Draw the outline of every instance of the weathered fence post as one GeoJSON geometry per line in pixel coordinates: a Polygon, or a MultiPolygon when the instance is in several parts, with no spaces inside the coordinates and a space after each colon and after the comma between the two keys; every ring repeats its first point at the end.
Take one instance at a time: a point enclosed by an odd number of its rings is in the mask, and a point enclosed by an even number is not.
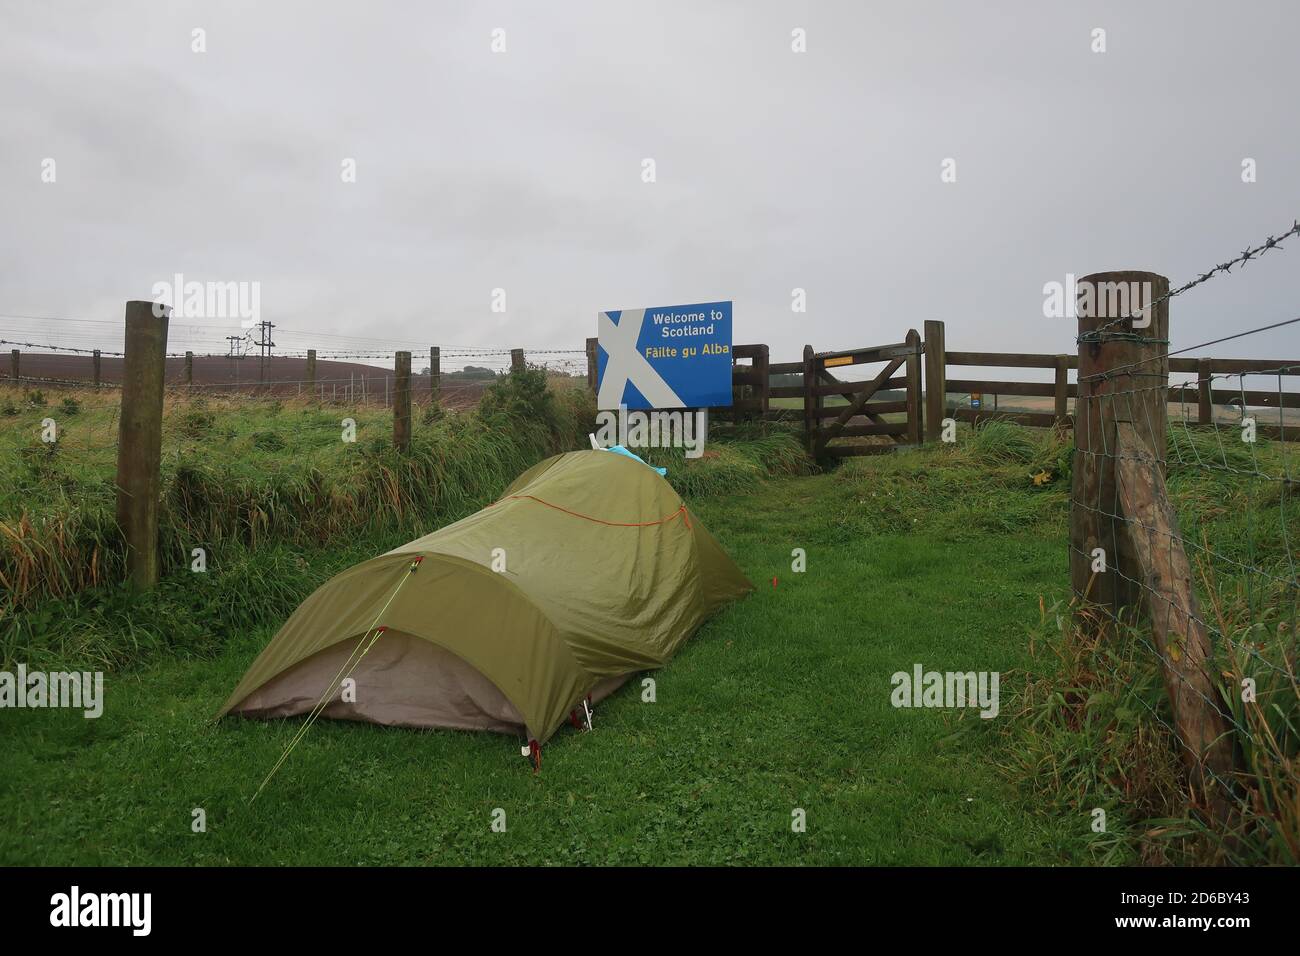
{"type": "Polygon", "coordinates": [[[736,357],[733,352],[731,368],[733,411],[733,425],[740,425],[745,418],[740,404],[745,396],[745,385],[736,383],[736,369],[744,367],[736,365],[736,357]]]}
{"type": "Polygon", "coordinates": [[[933,442],[940,440],[943,420],[946,416],[946,351],[944,322],[935,320],[925,320],[924,325],[925,409],[926,441],[933,442]]]}
{"type": "Polygon", "coordinates": [[[411,352],[399,350],[396,354],[393,397],[394,446],[402,452],[409,450],[411,438],[411,387],[410,383],[411,365],[411,352]]]}
{"type": "Polygon", "coordinates": [[[1071,509],[1071,576],[1073,589],[1118,616],[1144,600],[1183,758],[1190,778],[1218,820],[1227,817],[1230,794],[1227,789],[1234,758],[1229,721],[1213,675],[1213,650],[1197,603],[1192,570],[1165,483],[1169,389],[1168,299],[1151,309],[1150,302],[1168,295],[1168,280],[1151,272],[1115,272],[1086,276],[1079,281],[1081,301],[1091,293],[1091,301],[1079,309],[1079,371],[1075,421],[1076,448],[1071,509]],[[1092,572],[1092,549],[1104,548],[1105,572],[1092,572]],[[1128,307],[1116,310],[1113,289],[1128,289],[1117,300],[1128,307]]]}
{"type": "Polygon", "coordinates": [[[1122,526],[1115,470],[1117,421],[1131,422],[1154,453],[1163,478],[1166,443],[1168,380],[1168,300],[1144,311],[1136,320],[1148,323],[1138,326],[1124,316],[1168,294],[1168,278],[1150,272],[1122,271],[1088,275],[1078,280],[1078,383],[1075,416],[1075,442],[1070,519],[1071,586],[1074,592],[1115,612],[1139,604],[1141,572],[1127,534],[1116,530],[1122,526]],[[1103,549],[1106,571],[1093,573],[1094,549],[1103,549]],[[1117,298],[1128,308],[1116,308],[1110,289],[1135,289],[1132,295],[1117,298]]]}
{"type": "Polygon", "coordinates": [[[814,353],[811,344],[805,344],[803,352],[803,389],[805,441],[810,454],[816,454],[816,439],[819,422],[816,416],[817,404],[814,391],[817,381],[814,353]]]}
{"type": "Polygon", "coordinates": [[[923,433],[922,387],[921,377],[922,355],[922,340],[916,329],[909,329],[905,341],[909,348],[906,359],[906,399],[908,422],[908,443],[914,446],[921,445],[923,433]]]}
{"type": "Polygon", "coordinates": [[[1198,423],[1202,425],[1209,425],[1213,423],[1212,375],[1211,370],[1211,364],[1209,359],[1199,359],[1197,367],[1198,389],[1198,423]]]}
{"type": "Polygon", "coordinates": [[[598,338],[586,338],[587,372],[588,387],[594,392],[597,388],[598,376],[598,338]]]}
{"type": "Polygon", "coordinates": [[[127,546],[127,566],[129,582],[137,588],[146,589],[156,585],[159,576],[158,517],[160,482],[161,438],[167,336],[170,309],[160,316],[154,314],[155,303],[149,301],[129,301],[125,309],[125,355],[123,363],[116,485],[117,489],[116,516],[127,546]]]}
{"type": "Polygon", "coordinates": [[[93,383],[95,387],[100,387],[102,375],[101,373],[101,352],[98,348],[93,351],[92,363],[93,365],[93,383]]]}
{"type": "Polygon", "coordinates": [[[316,390],[317,363],[316,352],[315,348],[307,350],[306,371],[306,376],[309,386],[309,392],[314,394],[316,390]]]}
{"type": "Polygon", "coordinates": [[[193,386],[193,366],[194,352],[186,350],[185,355],[185,361],[184,365],[185,375],[185,381],[187,385],[193,386]]]}
{"type": "Polygon", "coordinates": [[[758,393],[761,405],[758,415],[760,421],[764,421],[770,410],[770,350],[768,345],[762,343],[753,363],[760,381],[758,393]]]}
{"type": "Polygon", "coordinates": [[[1069,355],[1057,355],[1055,359],[1054,409],[1055,427],[1059,429],[1064,429],[1067,423],[1068,411],[1068,385],[1069,355]]]}
{"type": "Polygon", "coordinates": [[[440,347],[430,347],[430,398],[432,403],[437,403],[440,398],[440,347]]]}
{"type": "Polygon", "coordinates": [[[1192,782],[1204,796],[1216,819],[1226,816],[1229,794],[1226,789],[1234,761],[1232,736],[1213,674],[1213,650],[1195,595],[1193,573],[1182,542],[1175,510],[1169,500],[1159,459],[1135,422],[1116,420],[1118,497],[1136,558],[1135,577],[1148,590],[1148,609],[1162,673],[1171,705],[1175,731],[1183,747],[1182,756],[1192,782]]]}
{"type": "Polygon", "coordinates": [[[20,350],[14,348],[11,352],[11,377],[16,383],[20,376],[20,350]]]}
{"type": "Polygon", "coordinates": [[[511,349],[511,368],[512,372],[522,372],[525,368],[524,349],[511,349]]]}

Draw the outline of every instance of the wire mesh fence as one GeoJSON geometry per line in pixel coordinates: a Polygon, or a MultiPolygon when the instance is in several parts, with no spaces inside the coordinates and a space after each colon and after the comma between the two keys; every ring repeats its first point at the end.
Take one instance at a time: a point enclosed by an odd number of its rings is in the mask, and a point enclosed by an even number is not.
{"type": "Polygon", "coordinates": [[[1261,326],[1177,351],[1169,349],[1167,295],[1157,295],[1141,313],[1155,320],[1136,326],[1128,316],[1099,322],[1092,316],[1080,319],[1080,367],[1071,516],[1072,584],[1084,618],[1102,624],[1113,641],[1132,642],[1159,667],[1167,695],[1162,703],[1132,695],[1178,747],[1199,809],[1212,822],[1229,859],[1239,838],[1262,829],[1282,849],[1275,858],[1300,859],[1300,809],[1293,804],[1300,780],[1300,671],[1297,666],[1297,613],[1300,600],[1296,545],[1300,538],[1300,486],[1296,473],[1297,393],[1287,388],[1300,373],[1300,362],[1249,362],[1249,371],[1197,375],[1170,386],[1169,357],[1291,324],[1293,320],[1261,326]],[[1246,377],[1272,383],[1272,389],[1247,389],[1246,377]]]}

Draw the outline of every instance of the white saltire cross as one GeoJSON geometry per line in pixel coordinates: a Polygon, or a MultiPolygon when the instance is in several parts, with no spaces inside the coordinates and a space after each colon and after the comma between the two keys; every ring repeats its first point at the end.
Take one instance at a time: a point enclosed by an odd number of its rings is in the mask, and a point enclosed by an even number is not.
{"type": "Polygon", "coordinates": [[[654,368],[638,351],[637,344],[645,314],[645,309],[623,310],[618,324],[614,323],[607,313],[600,313],[598,323],[599,344],[607,353],[607,363],[600,383],[597,406],[601,409],[617,409],[622,401],[626,385],[630,381],[648,401],[651,408],[681,408],[685,405],[654,368]]]}

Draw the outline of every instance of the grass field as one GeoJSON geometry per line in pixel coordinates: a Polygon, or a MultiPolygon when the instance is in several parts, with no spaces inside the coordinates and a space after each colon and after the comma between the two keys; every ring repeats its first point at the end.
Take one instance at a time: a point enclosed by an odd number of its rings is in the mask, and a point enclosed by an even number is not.
{"type": "MultiPolygon", "coordinates": [[[[304,421],[332,431],[339,409],[288,406],[176,407],[168,419],[177,454],[164,467],[172,485],[222,493],[170,498],[165,535],[178,542],[201,528],[213,552],[208,574],[187,574],[178,561],[158,589],[139,598],[108,582],[53,596],[40,576],[0,620],[0,659],[11,668],[107,669],[105,714],[92,721],[66,710],[0,710],[0,864],[473,864],[536,863],[1052,864],[1223,861],[1220,839],[1205,832],[1186,799],[1155,660],[1124,634],[1084,634],[1066,604],[1069,447],[1049,434],[1002,424],[961,430],[959,444],[851,461],[831,473],[815,473],[791,435],[741,431],[689,465],[678,453],[653,457],[759,589],[706,624],[655,679],[654,703],[634,680],[598,707],[593,733],[562,730],[544,748],[542,774],[533,776],[514,738],[487,733],[406,730],[320,721],[255,805],[247,802],[299,724],[210,719],[233,685],[295,606],[329,576],[487,504],[523,466],[554,449],[581,444],[583,409],[545,400],[541,381],[515,380],[490,393],[479,413],[421,416],[411,457],[394,457],[378,438],[345,449],[322,444],[304,421]],[[894,708],[892,675],[923,669],[1001,674],[1001,714],[988,721],[972,710],[894,708]],[[1096,807],[1110,815],[1106,833],[1091,830],[1096,807]],[[792,571],[794,548],[806,551],[806,571],[792,571]],[[195,809],[206,814],[206,833],[191,830],[195,809]],[[495,810],[505,811],[506,832],[492,831],[495,810]],[[806,833],[791,828],[797,810],[806,813],[806,833]]],[[[1204,600],[1231,641],[1219,661],[1229,682],[1263,658],[1279,674],[1295,671],[1294,617],[1288,625],[1284,589],[1260,589],[1259,581],[1286,581],[1299,511],[1286,482],[1252,480],[1294,466],[1277,446],[1227,448],[1171,430],[1169,485],[1188,539],[1210,541],[1235,564],[1212,567],[1204,600]]],[[[1261,683],[1261,704],[1245,717],[1264,721],[1270,745],[1242,736],[1258,808],[1242,819],[1232,862],[1300,862],[1296,774],[1300,695],[1283,679],[1261,683]]],[[[14,506],[48,519],[83,495],[99,508],[71,518],[101,529],[107,500],[93,497],[107,466],[67,445],[53,458],[10,462],[4,521],[15,527],[14,506]],[[17,493],[42,475],[59,479],[41,497],[17,493]]],[[[80,553],[81,544],[50,552],[51,567],[80,553]]]]}
{"type": "MultiPolygon", "coordinates": [[[[110,679],[105,716],[90,721],[63,711],[1,712],[0,799],[8,820],[0,835],[0,861],[7,863],[854,863],[865,864],[1062,863],[1083,860],[1087,831],[1080,821],[1045,816],[1001,774],[990,756],[998,735],[973,713],[893,709],[889,676],[918,662],[935,669],[1012,670],[1028,663],[1023,630],[1033,622],[1039,593],[1059,588],[1065,569],[1064,551],[1029,528],[1000,539],[971,567],[954,567],[950,542],[872,526],[858,506],[860,483],[843,474],[768,482],[759,493],[697,500],[697,513],[738,559],[760,590],[706,625],[667,668],[656,673],[656,703],[642,703],[639,687],[631,683],[599,707],[592,734],[563,730],[545,749],[542,775],[532,775],[512,738],[487,733],[420,732],[321,722],[254,806],[245,803],[297,724],[208,720],[273,628],[238,633],[211,659],[162,662],[110,679]],[[808,570],[790,573],[793,547],[807,549],[808,570]],[[207,811],[207,833],[191,833],[192,809],[207,811]],[[807,811],[807,833],[791,832],[793,809],[807,811]],[[491,832],[491,813],[506,810],[507,832],[491,832]]],[[[319,558],[340,569],[368,552],[360,545],[319,558]]]]}

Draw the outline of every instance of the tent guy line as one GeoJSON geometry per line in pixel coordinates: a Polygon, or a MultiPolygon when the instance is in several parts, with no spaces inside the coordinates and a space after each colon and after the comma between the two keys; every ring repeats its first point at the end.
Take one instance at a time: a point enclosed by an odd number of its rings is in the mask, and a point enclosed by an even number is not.
{"type": "Polygon", "coordinates": [[[345,661],[339,672],[324,690],[320,698],[279,759],[266,776],[248,803],[253,803],[307,732],[324,709],[336,688],[343,685],[386,629],[377,624],[406,582],[424,560],[422,556],[417,556],[411,563],[386,603],[376,616],[375,622],[362,636],[357,646],[345,661]],[[372,630],[375,635],[367,640],[372,630]]]}

